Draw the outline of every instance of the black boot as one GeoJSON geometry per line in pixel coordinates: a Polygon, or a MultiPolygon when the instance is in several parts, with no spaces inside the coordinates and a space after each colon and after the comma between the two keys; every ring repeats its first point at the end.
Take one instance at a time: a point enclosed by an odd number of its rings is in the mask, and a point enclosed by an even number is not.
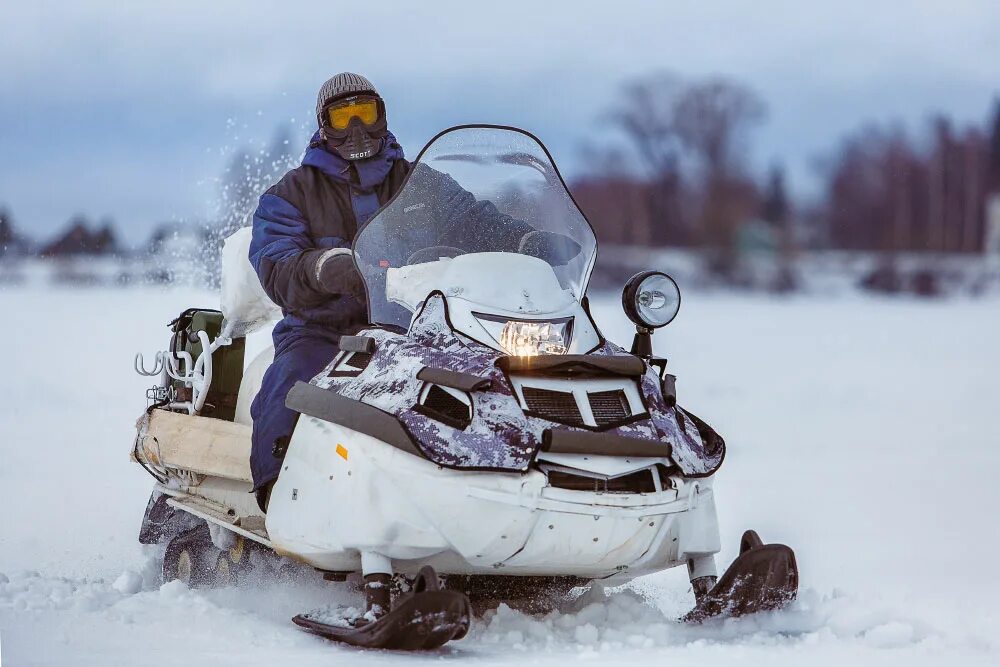
{"type": "Polygon", "coordinates": [[[274,483],[274,480],[258,488],[255,492],[257,503],[262,512],[266,513],[269,500],[274,483]]]}

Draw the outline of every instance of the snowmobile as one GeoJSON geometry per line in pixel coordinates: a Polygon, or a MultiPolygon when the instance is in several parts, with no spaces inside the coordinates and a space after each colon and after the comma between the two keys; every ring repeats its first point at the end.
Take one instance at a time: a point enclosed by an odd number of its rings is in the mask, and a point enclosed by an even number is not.
{"type": "Polygon", "coordinates": [[[244,365],[244,335],[267,319],[258,306],[267,301],[246,258],[247,229],[226,242],[222,312],[192,309],[171,323],[174,338],[150,370],[137,357],[136,370],[161,377],[139,422],[131,457],[157,479],[139,537],[145,543],[165,542],[164,576],[193,583],[230,583],[255,550],[295,559],[338,581],[361,575],[367,608],[350,618],[301,613],[293,622],[325,637],[363,647],[430,649],[466,635],[476,599],[539,595],[597,581],[610,585],[685,564],[696,601],[686,621],[776,609],[796,597],[798,576],[794,553],[784,544],[764,544],[753,530],[744,534],[738,559],[718,578],[714,555],[721,549],[713,489],[714,476],[725,458],[726,442],[705,422],[679,404],[667,360],[653,354],[652,332],[674,320],[682,300],[676,281],[659,271],[634,275],[623,288],[622,307],[637,329],[630,351],[605,339],[591,316],[586,289],[598,254],[595,235],[540,140],[513,127],[476,125],[448,128],[426,144],[400,192],[357,232],[352,251],[367,290],[369,326],[340,338],[339,351],[320,374],[291,388],[285,404],[301,415],[291,436],[274,444],[282,466],[264,515],[250,492],[250,404],[274,352],[268,349],[244,365]],[[439,220],[442,177],[469,193],[472,214],[495,216],[488,232],[470,235],[439,220]]]}

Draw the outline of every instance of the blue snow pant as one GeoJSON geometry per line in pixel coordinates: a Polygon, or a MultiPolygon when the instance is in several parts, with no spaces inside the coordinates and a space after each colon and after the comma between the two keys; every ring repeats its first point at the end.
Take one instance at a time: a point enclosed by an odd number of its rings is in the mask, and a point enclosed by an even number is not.
{"type": "Polygon", "coordinates": [[[275,331],[275,354],[274,361],[265,373],[260,390],[250,407],[253,421],[252,448],[250,462],[255,491],[277,479],[282,461],[273,455],[273,445],[279,437],[291,435],[299,414],[285,406],[285,398],[292,386],[298,381],[308,381],[317,374],[332,360],[339,350],[337,343],[340,336],[298,328],[291,330],[284,328],[280,322],[275,331]]]}

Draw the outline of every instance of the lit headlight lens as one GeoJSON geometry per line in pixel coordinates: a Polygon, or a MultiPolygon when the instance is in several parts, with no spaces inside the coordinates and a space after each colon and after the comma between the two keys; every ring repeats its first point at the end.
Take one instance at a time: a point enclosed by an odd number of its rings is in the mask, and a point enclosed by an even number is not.
{"type": "Polygon", "coordinates": [[[514,356],[558,355],[567,353],[571,341],[573,317],[550,321],[540,321],[512,320],[476,313],[476,318],[507,353],[514,356]]]}
{"type": "Polygon", "coordinates": [[[502,329],[499,342],[509,354],[516,356],[534,356],[544,354],[565,354],[568,348],[568,323],[508,321],[502,329]]]}

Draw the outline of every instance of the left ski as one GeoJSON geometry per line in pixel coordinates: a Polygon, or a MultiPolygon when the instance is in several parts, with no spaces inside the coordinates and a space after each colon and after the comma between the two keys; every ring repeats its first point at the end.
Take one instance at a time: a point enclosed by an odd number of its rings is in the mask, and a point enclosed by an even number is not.
{"type": "Polygon", "coordinates": [[[295,616],[293,622],[309,631],[332,640],[359,647],[368,648],[402,650],[428,650],[435,649],[450,641],[461,639],[468,631],[472,614],[469,600],[463,593],[438,589],[436,575],[431,568],[425,568],[417,578],[423,580],[417,591],[401,598],[393,604],[391,610],[375,620],[368,620],[364,617],[354,619],[343,625],[336,625],[324,622],[308,613],[295,616]]]}

